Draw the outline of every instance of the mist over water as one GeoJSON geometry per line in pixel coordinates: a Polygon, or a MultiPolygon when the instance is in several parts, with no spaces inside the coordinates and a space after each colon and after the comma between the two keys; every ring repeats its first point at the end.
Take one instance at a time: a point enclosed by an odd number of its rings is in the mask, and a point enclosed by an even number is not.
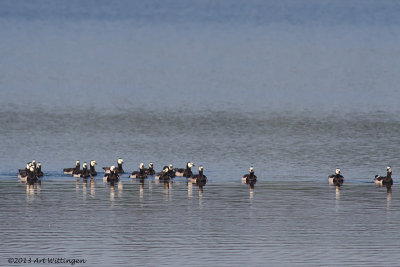
{"type": "Polygon", "coordinates": [[[399,197],[397,184],[400,143],[400,97],[399,4],[395,1],[189,1],[17,1],[0,1],[0,210],[1,266],[11,257],[52,257],[85,258],[91,266],[125,266],[127,262],[138,265],[257,266],[267,263],[276,266],[305,265],[388,266],[399,261],[399,197]],[[170,163],[183,168],[187,161],[203,166],[209,181],[202,189],[179,178],[168,184],[157,183],[152,177],[142,183],[127,177],[142,162],[147,163],[153,161],[157,172],[170,163]],[[94,180],[78,180],[62,174],[62,169],[73,166],[75,160],[88,161],[96,159],[99,176],[94,180]],[[17,170],[33,159],[41,161],[45,175],[40,184],[31,187],[17,181],[17,170]],[[118,157],[123,157],[125,173],[117,185],[102,183],[102,167],[115,164],[118,157]],[[393,167],[394,185],[391,193],[372,184],[375,174],[384,175],[388,164],[393,167]],[[327,178],[339,166],[346,180],[341,190],[328,186],[327,178]],[[250,164],[254,166],[258,181],[254,188],[241,184],[241,176],[248,171],[250,164]],[[42,226],[32,232],[32,225],[42,226]]]}
{"type": "Polygon", "coordinates": [[[308,108],[333,112],[339,109],[368,111],[378,109],[398,111],[399,90],[397,90],[399,66],[398,61],[399,26],[396,10],[400,9],[395,2],[375,3],[337,1],[325,3],[309,2],[264,3],[252,2],[245,4],[239,1],[217,5],[205,1],[193,5],[178,1],[171,5],[156,2],[112,4],[96,1],[86,5],[75,2],[56,5],[50,1],[31,5],[25,2],[14,4],[3,2],[0,34],[3,40],[0,46],[2,51],[0,73],[2,105],[13,103],[24,104],[25,108],[34,106],[78,107],[116,109],[122,107],[185,106],[200,109],[230,105],[243,111],[268,108],[297,110],[308,108]]]}

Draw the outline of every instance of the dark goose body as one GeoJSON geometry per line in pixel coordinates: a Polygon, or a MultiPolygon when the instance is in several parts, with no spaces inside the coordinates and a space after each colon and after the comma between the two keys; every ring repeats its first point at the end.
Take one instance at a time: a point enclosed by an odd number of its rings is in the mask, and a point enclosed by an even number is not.
{"type": "Polygon", "coordinates": [[[186,168],[178,168],[173,171],[175,171],[175,175],[178,176],[184,177],[188,178],[193,176],[193,171],[192,173],[191,167],[196,166],[192,163],[194,162],[187,162],[186,168]]]}
{"type": "Polygon", "coordinates": [[[30,162],[28,163],[27,164],[25,169],[19,169],[18,172],[18,178],[22,179],[22,178],[27,176],[29,172],[31,162],[30,164],[30,162]]]}
{"type": "Polygon", "coordinates": [[[168,169],[168,175],[171,177],[169,178],[174,178],[176,176],[175,173],[174,168],[173,170],[173,165],[171,164],[168,166],[164,166],[164,168],[167,167],[168,169]]]}
{"type": "MultiPolygon", "coordinates": [[[[117,165],[116,172],[119,174],[123,174],[124,172],[122,165],[123,165],[123,159],[119,158],[117,161],[117,165]]],[[[110,171],[110,167],[103,167],[103,169],[105,173],[109,173],[110,171]]]]}
{"type": "Polygon", "coordinates": [[[344,179],[344,177],[342,175],[338,174],[333,174],[328,177],[328,180],[329,184],[337,186],[339,186],[343,185],[344,179]]]}
{"type": "Polygon", "coordinates": [[[199,174],[194,175],[190,178],[189,179],[190,182],[200,185],[205,185],[207,181],[207,177],[203,174],[203,167],[201,166],[199,166],[199,174]]]}
{"type": "Polygon", "coordinates": [[[21,174],[18,176],[20,180],[30,184],[32,184],[39,181],[39,178],[36,173],[35,169],[32,164],[29,169],[22,175],[21,174]]]}
{"type": "Polygon", "coordinates": [[[44,174],[42,171],[41,167],[41,163],[39,162],[38,162],[36,170],[36,174],[38,177],[42,177],[44,174]]]}
{"type": "Polygon", "coordinates": [[[340,186],[342,185],[344,181],[344,177],[342,176],[340,172],[341,172],[339,168],[338,167],[335,171],[335,174],[329,175],[328,178],[328,183],[331,185],[340,186]]]}
{"type": "Polygon", "coordinates": [[[140,162],[139,171],[133,171],[130,176],[130,178],[137,178],[142,179],[147,178],[147,175],[145,171],[144,165],[145,164],[141,163],[140,162]]]}
{"type": "Polygon", "coordinates": [[[382,176],[376,175],[374,179],[375,184],[382,185],[390,186],[393,185],[392,172],[392,170],[390,166],[388,166],[387,169],[387,174],[386,176],[382,176]]]}
{"type": "Polygon", "coordinates": [[[27,176],[26,182],[30,184],[31,184],[35,183],[39,181],[39,177],[36,174],[34,170],[32,171],[30,171],[27,176]]]}
{"type": "Polygon", "coordinates": [[[76,161],[76,164],[74,168],[64,168],[63,170],[64,174],[74,175],[75,174],[79,174],[80,172],[80,162],[78,161],[76,161]]]}
{"type": "Polygon", "coordinates": [[[120,177],[119,178],[119,174],[117,172],[115,167],[113,166],[111,166],[110,169],[110,171],[104,175],[103,180],[104,182],[115,183],[113,182],[118,182],[120,177]]]}
{"type": "Polygon", "coordinates": [[[154,175],[155,173],[154,167],[152,162],[149,163],[149,168],[145,168],[145,173],[148,175],[154,175]]]}
{"type": "Polygon", "coordinates": [[[29,172],[29,170],[24,169],[20,169],[19,171],[18,178],[20,178],[20,179],[27,176],[29,172]]]}
{"type": "Polygon", "coordinates": [[[162,172],[156,173],[156,174],[155,178],[159,180],[162,175],[165,179],[167,174],[168,175],[170,179],[171,178],[175,177],[175,172],[173,168],[173,165],[171,164],[168,166],[164,166],[162,170],[162,172]]]}
{"type": "Polygon", "coordinates": [[[254,168],[252,167],[250,167],[249,173],[242,176],[242,182],[245,183],[249,183],[253,182],[257,180],[257,177],[254,172],[254,168]]]}
{"type": "Polygon", "coordinates": [[[85,162],[84,161],[83,168],[83,169],[77,173],[73,175],[74,177],[78,178],[83,177],[81,178],[86,178],[90,177],[90,173],[87,167],[87,163],[85,162]]]}
{"type": "Polygon", "coordinates": [[[164,168],[162,172],[156,174],[156,175],[155,179],[163,181],[167,181],[171,179],[171,176],[169,174],[169,170],[168,166],[164,166],[164,168]]]}
{"type": "Polygon", "coordinates": [[[97,164],[96,161],[92,160],[90,164],[90,169],[89,171],[91,176],[96,176],[97,174],[97,173],[95,169],[95,165],[97,164]]]}

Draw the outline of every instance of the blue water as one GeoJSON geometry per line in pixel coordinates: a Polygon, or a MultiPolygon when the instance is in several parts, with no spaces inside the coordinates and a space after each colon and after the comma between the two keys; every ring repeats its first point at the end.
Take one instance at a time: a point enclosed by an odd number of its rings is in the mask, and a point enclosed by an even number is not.
{"type": "Polygon", "coordinates": [[[399,5],[397,1],[167,1],[34,1],[0,1],[0,230],[0,266],[8,266],[9,257],[54,257],[87,259],[87,266],[165,265],[216,266],[289,266],[293,265],[316,266],[393,266],[399,262],[399,198],[397,180],[400,160],[399,73],[399,5]],[[147,165],[152,160],[157,171],[169,163],[183,168],[188,160],[203,166],[209,180],[203,190],[179,177],[169,184],[156,183],[153,177],[141,184],[127,177],[142,161],[147,165]],[[61,169],[73,166],[75,160],[88,161],[96,159],[99,175],[95,180],[83,181],[63,175],[61,169]],[[33,159],[42,163],[45,174],[40,185],[28,186],[17,180],[17,170],[33,159]],[[123,157],[125,171],[120,183],[113,186],[103,183],[101,167],[116,164],[117,157],[123,157]],[[394,185],[390,193],[372,183],[375,174],[385,174],[387,164],[393,167],[394,185]],[[346,181],[340,191],[328,185],[327,178],[337,167],[341,168],[346,181]],[[253,190],[241,182],[241,176],[248,171],[250,164],[254,166],[258,180],[253,190]]]}

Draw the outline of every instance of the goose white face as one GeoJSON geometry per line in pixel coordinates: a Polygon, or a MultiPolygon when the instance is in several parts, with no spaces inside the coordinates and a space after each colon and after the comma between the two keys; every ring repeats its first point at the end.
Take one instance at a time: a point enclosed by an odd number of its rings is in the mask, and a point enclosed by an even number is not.
{"type": "Polygon", "coordinates": [[[254,172],[254,168],[251,166],[249,170],[250,172],[254,172]]]}
{"type": "Polygon", "coordinates": [[[144,163],[140,163],[139,168],[142,169],[144,168],[144,163]]]}
{"type": "Polygon", "coordinates": [[[203,166],[199,166],[199,171],[202,171],[203,170],[203,166]]]}
{"type": "Polygon", "coordinates": [[[151,161],[149,164],[150,169],[151,168],[153,168],[153,163],[151,161]]]}
{"type": "Polygon", "coordinates": [[[338,167],[335,172],[336,174],[340,174],[340,169],[338,167]]]}
{"type": "Polygon", "coordinates": [[[83,168],[87,168],[87,163],[85,161],[83,164],[83,168]]]}
{"type": "Polygon", "coordinates": [[[170,171],[171,170],[173,169],[173,165],[171,163],[169,166],[170,171]]]}
{"type": "Polygon", "coordinates": [[[97,164],[95,160],[92,160],[90,164],[91,166],[95,166],[97,164]]]}
{"type": "Polygon", "coordinates": [[[36,161],[34,160],[32,160],[32,164],[35,165],[36,163],[36,161]]]}
{"type": "Polygon", "coordinates": [[[117,164],[123,164],[123,159],[119,158],[117,162],[119,163],[117,164]]]}
{"type": "Polygon", "coordinates": [[[114,171],[115,170],[115,166],[111,166],[110,169],[110,171],[114,171]]]}
{"type": "Polygon", "coordinates": [[[32,166],[31,165],[29,169],[32,173],[34,171],[34,167],[32,166]]]}
{"type": "Polygon", "coordinates": [[[30,165],[29,162],[26,166],[26,169],[30,169],[30,165]]]}
{"type": "Polygon", "coordinates": [[[165,168],[163,169],[163,173],[167,173],[169,170],[168,166],[167,168],[165,168]]]}
{"type": "Polygon", "coordinates": [[[41,163],[39,161],[37,165],[39,167],[41,167],[41,163]]]}
{"type": "Polygon", "coordinates": [[[387,166],[387,171],[391,173],[392,171],[391,166],[387,166]]]}
{"type": "Polygon", "coordinates": [[[194,164],[193,162],[189,162],[188,164],[189,168],[191,168],[195,165],[194,164]]]}
{"type": "Polygon", "coordinates": [[[80,163],[80,161],[78,159],[76,162],[76,165],[79,165],[80,163]]]}

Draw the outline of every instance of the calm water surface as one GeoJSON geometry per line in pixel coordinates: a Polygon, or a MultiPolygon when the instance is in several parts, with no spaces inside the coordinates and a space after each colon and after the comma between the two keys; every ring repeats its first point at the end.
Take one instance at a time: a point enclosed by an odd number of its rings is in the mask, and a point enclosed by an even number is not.
{"type": "Polygon", "coordinates": [[[375,188],[374,184],[348,183],[339,190],[324,183],[259,181],[253,190],[239,182],[221,183],[212,181],[201,190],[197,186],[189,184],[182,180],[167,184],[159,184],[151,180],[142,183],[126,179],[113,186],[97,181],[79,181],[52,176],[46,178],[41,184],[30,187],[12,180],[1,181],[2,258],[13,257],[70,257],[87,259],[89,265],[109,266],[130,263],[134,265],[193,265],[197,266],[216,265],[221,266],[262,265],[267,263],[271,265],[355,265],[385,266],[396,265],[399,259],[398,229],[399,225],[399,197],[397,185],[389,195],[384,188],[375,188]]]}

